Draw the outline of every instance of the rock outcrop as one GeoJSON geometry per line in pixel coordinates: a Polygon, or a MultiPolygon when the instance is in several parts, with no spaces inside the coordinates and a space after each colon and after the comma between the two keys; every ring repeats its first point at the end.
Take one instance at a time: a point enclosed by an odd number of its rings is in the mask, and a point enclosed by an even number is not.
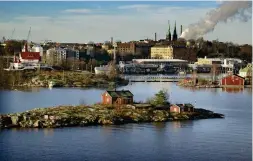
{"type": "Polygon", "coordinates": [[[91,106],[62,106],[50,108],[43,108],[35,109],[21,113],[10,114],[4,115],[0,115],[0,127],[3,128],[21,127],[24,128],[53,128],[71,126],[103,125],[119,124],[130,123],[153,122],[160,122],[180,120],[193,120],[198,119],[219,118],[223,118],[224,115],[216,113],[203,109],[197,109],[193,112],[187,113],[170,113],[168,109],[158,110],[153,107],[143,109],[124,108],[116,109],[107,107],[100,105],[95,105],[91,106]]]}

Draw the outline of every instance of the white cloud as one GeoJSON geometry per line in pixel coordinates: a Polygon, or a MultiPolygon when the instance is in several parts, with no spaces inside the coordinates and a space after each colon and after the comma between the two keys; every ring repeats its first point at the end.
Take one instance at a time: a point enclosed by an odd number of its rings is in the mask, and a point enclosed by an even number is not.
{"type": "Polygon", "coordinates": [[[49,19],[52,17],[42,16],[21,16],[19,17],[15,17],[15,19],[22,20],[28,20],[35,19],[33,20],[45,19],[49,19]]]}
{"type": "MultiPolygon", "coordinates": [[[[143,5],[142,12],[138,12],[121,13],[113,15],[103,14],[97,14],[93,13],[92,15],[82,14],[75,15],[67,14],[62,14],[57,18],[28,16],[22,17],[17,17],[18,21],[15,20],[7,22],[0,22],[0,33],[4,33],[4,35],[0,35],[8,37],[11,33],[14,27],[17,28],[13,38],[22,39],[26,38],[28,33],[29,27],[32,27],[31,38],[32,41],[40,41],[44,39],[48,39],[59,42],[72,42],[87,43],[88,41],[103,42],[110,39],[110,37],[114,37],[114,41],[118,39],[122,41],[137,40],[145,38],[154,38],[154,34],[156,31],[158,39],[165,38],[165,35],[168,29],[168,20],[170,20],[172,31],[174,27],[174,21],[177,20],[177,31],[180,32],[180,25],[183,25],[183,30],[189,25],[196,22],[206,14],[211,8],[194,8],[172,7],[162,7],[158,10],[155,8],[146,6],[147,10],[143,5]]],[[[217,38],[222,41],[232,41],[238,43],[252,43],[251,33],[252,21],[244,23],[235,21],[219,24],[212,33],[207,34],[204,38],[212,40],[217,38]]],[[[70,12],[74,14],[74,9],[70,12]]],[[[131,8],[138,8],[137,6],[133,7],[131,8]]]]}
{"type": "Polygon", "coordinates": [[[119,6],[118,9],[145,9],[150,8],[153,6],[151,5],[146,5],[140,4],[137,4],[133,5],[129,5],[119,6]]]}
{"type": "Polygon", "coordinates": [[[90,13],[93,11],[89,9],[66,9],[68,10],[64,10],[64,12],[71,13],[90,13]]]}

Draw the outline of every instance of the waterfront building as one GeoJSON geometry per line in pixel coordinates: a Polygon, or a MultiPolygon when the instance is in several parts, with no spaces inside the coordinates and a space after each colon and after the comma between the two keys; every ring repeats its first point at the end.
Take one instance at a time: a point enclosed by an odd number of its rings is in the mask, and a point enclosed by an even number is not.
{"type": "Polygon", "coordinates": [[[170,112],[178,113],[189,112],[194,112],[194,108],[193,105],[189,104],[174,104],[170,106],[170,112]]]}
{"type": "Polygon", "coordinates": [[[229,75],[227,76],[222,78],[220,82],[221,86],[228,87],[243,87],[244,85],[245,79],[242,77],[238,75],[229,75]]]}
{"type": "Polygon", "coordinates": [[[102,102],[103,104],[112,105],[118,105],[129,104],[133,104],[133,94],[128,90],[123,90],[119,91],[115,90],[110,91],[109,90],[105,91],[102,95],[102,102]]]}
{"type": "Polygon", "coordinates": [[[196,63],[194,64],[199,65],[201,65],[199,66],[204,65],[211,66],[215,64],[216,65],[222,66],[220,65],[223,63],[222,59],[218,58],[210,58],[204,57],[206,58],[198,58],[196,63]]]}
{"type": "Polygon", "coordinates": [[[188,48],[184,45],[170,45],[158,44],[158,45],[151,47],[151,58],[154,59],[179,59],[186,60],[190,62],[195,62],[196,60],[196,51],[194,49],[190,48],[188,48]]]}
{"type": "Polygon", "coordinates": [[[245,68],[239,70],[239,76],[246,78],[247,77],[251,77],[252,75],[252,64],[248,64],[245,68]]]}
{"type": "Polygon", "coordinates": [[[189,61],[178,59],[133,59],[132,62],[138,64],[158,64],[156,65],[164,64],[179,65],[183,65],[187,66],[188,62],[189,61]]]}
{"type": "Polygon", "coordinates": [[[154,59],[173,59],[173,48],[172,46],[162,45],[157,45],[153,47],[151,47],[151,58],[154,59]]]}

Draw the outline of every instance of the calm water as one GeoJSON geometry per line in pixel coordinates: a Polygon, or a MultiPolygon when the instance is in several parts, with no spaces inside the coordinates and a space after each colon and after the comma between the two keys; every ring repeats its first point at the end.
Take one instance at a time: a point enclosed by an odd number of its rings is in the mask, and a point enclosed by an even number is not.
{"type": "MultiPolygon", "coordinates": [[[[252,159],[252,93],[250,89],[245,90],[237,93],[231,93],[217,89],[204,89],[195,91],[178,87],[172,83],[135,83],[123,88],[131,90],[136,101],[144,101],[149,97],[153,96],[156,92],[164,88],[169,90],[171,96],[170,99],[172,103],[183,102],[189,102],[195,104],[199,108],[203,108],[213,110],[225,114],[226,119],[214,119],[194,121],[176,122],[145,124],[130,124],[118,126],[103,126],[81,127],[54,129],[48,129],[4,130],[0,132],[0,160],[51,160],[55,161],[60,160],[117,160],[147,160],[154,161],[158,160],[165,161],[169,160],[178,161],[184,161],[188,160],[197,161],[247,161],[252,159]]],[[[0,113],[20,112],[37,107],[41,107],[54,106],[66,104],[71,105],[77,105],[84,102],[90,104],[95,103],[100,101],[103,90],[93,89],[86,90],[70,88],[64,89],[35,89],[31,91],[24,92],[20,91],[1,91],[0,113]]]]}

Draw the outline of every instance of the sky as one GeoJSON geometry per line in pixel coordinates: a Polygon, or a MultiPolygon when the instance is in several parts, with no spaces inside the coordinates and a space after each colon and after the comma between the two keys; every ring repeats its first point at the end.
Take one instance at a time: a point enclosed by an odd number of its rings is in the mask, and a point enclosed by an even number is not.
{"type": "MultiPolygon", "coordinates": [[[[15,29],[12,39],[27,39],[29,29],[31,26],[31,34],[28,41],[41,42],[45,40],[51,40],[55,42],[59,42],[86,43],[90,41],[97,42],[102,42],[109,41],[112,36],[114,40],[119,40],[123,42],[134,40],[148,39],[154,39],[157,32],[157,39],[164,39],[168,29],[168,20],[170,21],[172,33],[176,21],[178,35],[180,32],[180,25],[185,29],[191,24],[196,22],[205,16],[208,11],[217,7],[220,3],[216,1],[198,1],[194,2],[190,1],[182,1],[144,2],[132,1],[124,2],[120,1],[102,2],[54,2],[50,1],[38,2],[26,1],[28,2],[0,2],[0,40],[4,35],[7,39],[11,38],[12,32],[15,29]]],[[[252,44],[252,19],[247,22],[243,22],[235,20],[217,24],[214,31],[205,35],[203,39],[210,40],[217,40],[227,42],[227,41],[240,44],[252,44]]]]}

